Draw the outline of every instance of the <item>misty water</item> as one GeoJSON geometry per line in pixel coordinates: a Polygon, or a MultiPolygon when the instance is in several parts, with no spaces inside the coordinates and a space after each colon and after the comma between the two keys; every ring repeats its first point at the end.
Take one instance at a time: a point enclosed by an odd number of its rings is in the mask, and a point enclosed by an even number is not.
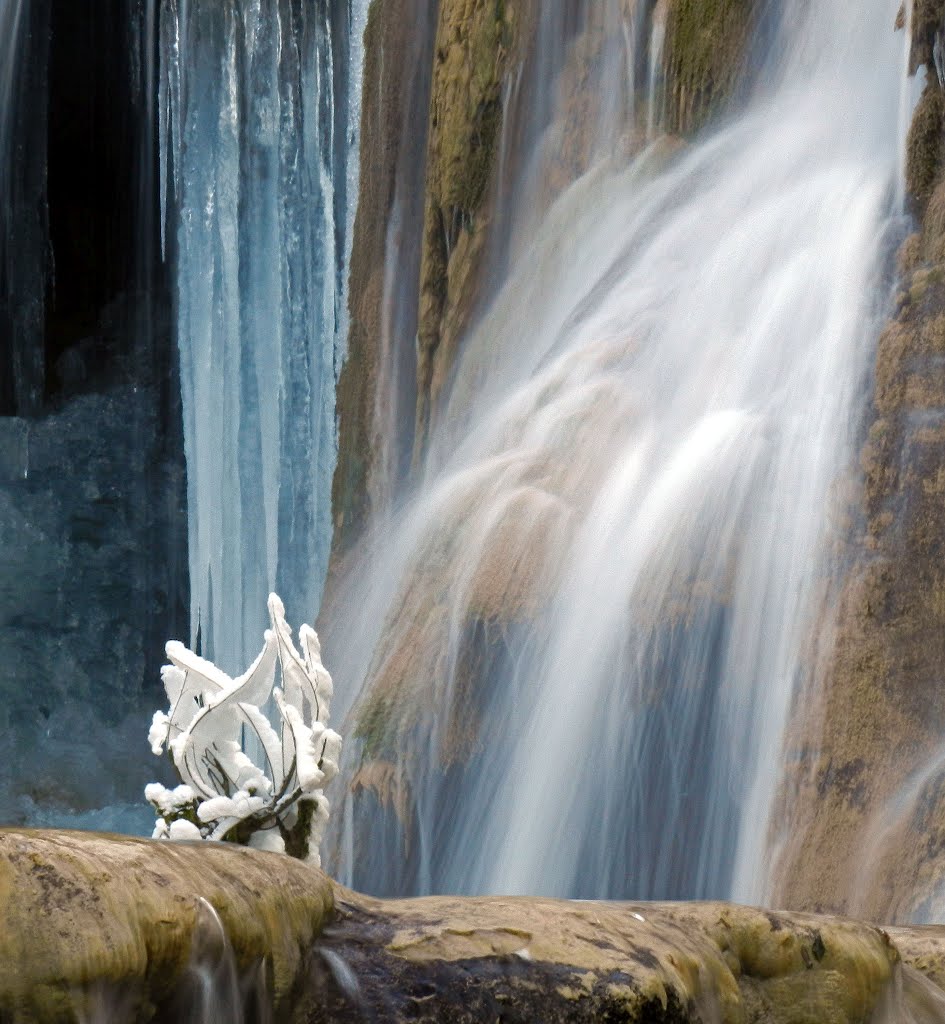
{"type": "MultiPolygon", "coordinates": [[[[876,0],[852,20],[844,3],[785,4],[778,24],[754,46],[761,70],[744,113],[680,150],[657,137],[630,157],[617,145],[631,101],[598,126],[593,166],[544,212],[523,202],[509,210],[508,272],[464,346],[448,395],[435,412],[422,482],[389,520],[376,524],[375,541],[343,590],[344,621],[332,629],[329,650],[341,700],[355,696],[349,732],[359,728],[364,752],[349,742],[349,779],[336,851],[347,882],[380,893],[497,892],[589,897],[764,899],[784,731],[793,697],[813,669],[831,612],[831,518],[842,514],[842,481],[850,470],[866,392],[865,378],[889,295],[884,261],[901,223],[901,149],[912,102],[896,0],[876,0]]],[[[653,23],[609,33],[626,48],[601,71],[607,93],[625,94],[641,56],[629,49],[662,37],[653,23]]],[[[521,196],[540,185],[548,139],[538,137],[521,196]]],[[[550,59],[531,84],[536,94],[518,109],[545,103],[556,68],[550,59]]],[[[643,108],[654,138],[657,100],[649,96],[643,108]]],[[[608,18],[637,17],[614,3],[608,18]]]]}

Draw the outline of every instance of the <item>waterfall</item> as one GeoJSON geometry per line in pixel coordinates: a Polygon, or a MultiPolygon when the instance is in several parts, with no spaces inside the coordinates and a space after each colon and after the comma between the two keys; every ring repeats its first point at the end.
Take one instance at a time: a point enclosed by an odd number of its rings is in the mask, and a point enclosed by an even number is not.
{"type": "Polygon", "coordinates": [[[176,331],[180,357],[188,486],[192,637],[206,654],[231,671],[246,661],[264,626],[266,595],[277,587],[297,616],[315,615],[326,572],[331,531],[330,490],[336,456],[335,389],[345,328],[344,268],[352,217],[346,183],[357,184],[351,157],[358,143],[348,119],[347,69],[357,70],[366,4],[313,5],[295,0],[164,0],[161,11],[160,138],[167,249],[176,266],[176,331]]]}
{"type": "Polygon", "coordinates": [[[818,621],[829,617],[831,518],[839,515],[843,476],[850,472],[869,365],[886,291],[882,276],[896,200],[901,118],[902,43],[893,28],[900,0],[870,0],[851,21],[847,4],[788,3],[745,112],[680,151],[658,138],[629,162],[600,150],[591,168],[553,203],[518,244],[493,302],[468,337],[415,494],[347,581],[348,618],[330,638],[338,694],[356,693],[341,835],[349,883],[384,894],[441,891],[533,893],[576,897],[764,899],[769,819],[779,780],[782,738],[793,696],[811,669],[818,621]]]}

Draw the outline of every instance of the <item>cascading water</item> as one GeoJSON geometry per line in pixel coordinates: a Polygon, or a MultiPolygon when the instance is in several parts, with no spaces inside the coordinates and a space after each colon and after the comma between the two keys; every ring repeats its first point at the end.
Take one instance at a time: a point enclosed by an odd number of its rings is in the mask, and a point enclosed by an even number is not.
{"type": "MultiPolygon", "coordinates": [[[[169,251],[176,262],[177,337],[180,353],[188,486],[192,635],[204,652],[231,670],[247,660],[246,638],[259,636],[267,594],[278,587],[290,607],[316,611],[326,570],[331,533],[330,490],[336,455],[335,388],[345,327],[343,273],[351,219],[345,183],[356,184],[356,171],[348,157],[356,150],[357,133],[349,128],[346,68],[357,74],[366,3],[311,6],[298,0],[164,0],[161,12],[160,127],[169,251]]],[[[350,91],[355,111],[358,90],[350,91]]]]}
{"type": "Polygon", "coordinates": [[[385,894],[450,890],[635,898],[764,897],[769,814],[778,782],[782,734],[794,692],[811,667],[813,632],[831,577],[827,540],[835,486],[849,467],[877,318],[886,294],[881,269],[898,192],[903,38],[893,31],[899,0],[872,0],[851,22],[848,5],[788,3],[756,93],[745,114],[681,153],[658,140],[627,165],[604,157],[558,199],[517,250],[506,280],[465,346],[448,401],[431,429],[433,444],[420,490],[346,587],[348,618],[329,639],[339,694],[361,690],[354,712],[361,749],[350,757],[340,848],[349,883],[385,894]]]}

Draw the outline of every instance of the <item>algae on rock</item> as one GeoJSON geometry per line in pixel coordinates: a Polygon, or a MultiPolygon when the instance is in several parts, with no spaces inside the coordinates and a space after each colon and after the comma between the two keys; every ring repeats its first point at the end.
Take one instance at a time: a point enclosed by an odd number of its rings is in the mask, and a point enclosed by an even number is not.
{"type": "Polygon", "coordinates": [[[754,28],[759,6],[757,0],[672,0],[667,17],[665,58],[667,122],[669,130],[688,135],[698,131],[724,108],[747,84],[746,50],[754,28]]]}
{"type": "Polygon", "coordinates": [[[266,962],[271,980],[269,993],[275,1006],[283,1009],[310,947],[333,910],[334,893],[331,882],[319,872],[296,861],[225,844],[170,844],[86,833],[0,830],[0,1020],[48,1024],[89,1018],[96,999],[118,998],[128,1020],[147,1020],[173,1003],[178,985],[188,965],[201,897],[215,908],[232,948],[237,966],[248,969],[266,962]]]}
{"type": "Polygon", "coordinates": [[[518,9],[526,0],[441,0],[436,39],[431,102],[418,338],[418,397],[415,452],[425,449],[432,407],[436,404],[459,330],[466,323],[485,234],[484,225],[478,221],[491,181],[502,118],[501,87],[519,38],[518,9]],[[438,355],[441,344],[451,351],[438,355]]]}

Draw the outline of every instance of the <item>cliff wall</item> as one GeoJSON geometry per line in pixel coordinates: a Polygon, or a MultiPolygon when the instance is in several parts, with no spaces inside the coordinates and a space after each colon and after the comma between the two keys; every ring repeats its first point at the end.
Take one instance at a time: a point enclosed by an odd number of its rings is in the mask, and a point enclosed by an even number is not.
{"type": "Polygon", "coordinates": [[[843,543],[847,569],[837,600],[835,637],[793,731],[786,757],[790,770],[776,841],[783,849],[774,896],[781,905],[879,915],[888,920],[928,919],[942,914],[945,877],[945,501],[945,100],[932,51],[940,45],[945,7],[939,0],[922,0],[915,9],[912,69],[924,68],[926,84],[913,118],[907,145],[908,213],[915,229],[900,246],[895,274],[895,312],[881,333],[876,356],[872,400],[860,462],[859,484],[849,510],[850,537],[843,543]]]}

